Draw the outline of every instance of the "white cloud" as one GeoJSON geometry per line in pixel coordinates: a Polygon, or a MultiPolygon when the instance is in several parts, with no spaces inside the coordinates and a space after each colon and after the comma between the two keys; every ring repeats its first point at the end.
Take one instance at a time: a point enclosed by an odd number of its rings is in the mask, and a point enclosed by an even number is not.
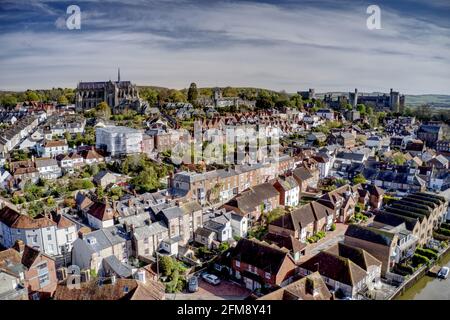
{"type": "MultiPolygon", "coordinates": [[[[354,86],[364,91],[386,91],[392,87],[406,93],[450,93],[450,43],[449,30],[438,26],[382,9],[382,30],[367,30],[365,7],[348,7],[344,10],[308,7],[284,8],[274,5],[242,2],[205,5],[170,5],[170,9],[151,5],[123,7],[119,14],[110,11],[82,10],[82,31],[13,32],[0,35],[4,49],[0,56],[0,88],[13,89],[60,86],[75,87],[78,80],[97,81],[116,77],[116,67],[121,66],[122,77],[138,83],[183,88],[195,80],[199,86],[256,86],[290,91],[312,87],[318,90],[353,90],[354,86]]],[[[62,26],[62,22],[59,17],[55,25],[62,26]]]]}

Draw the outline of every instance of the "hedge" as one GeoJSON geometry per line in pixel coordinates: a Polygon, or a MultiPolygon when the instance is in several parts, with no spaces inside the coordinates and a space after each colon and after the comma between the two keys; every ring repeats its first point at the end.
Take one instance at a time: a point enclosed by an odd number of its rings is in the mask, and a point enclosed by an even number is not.
{"type": "Polygon", "coordinates": [[[426,257],[417,253],[415,253],[412,258],[412,260],[413,264],[417,266],[423,264],[427,264],[427,266],[430,262],[430,260],[426,257]]]}
{"type": "Polygon", "coordinates": [[[438,229],[437,232],[445,236],[450,236],[450,230],[448,229],[442,228],[442,227],[438,229]]]}
{"type": "Polygon", "coordinates": [[[438,254],[433,251],[429,249],[417,248],[416,251],[416,253],[421,255],[429,259],[436,259],[438,258],[438,254]]]}

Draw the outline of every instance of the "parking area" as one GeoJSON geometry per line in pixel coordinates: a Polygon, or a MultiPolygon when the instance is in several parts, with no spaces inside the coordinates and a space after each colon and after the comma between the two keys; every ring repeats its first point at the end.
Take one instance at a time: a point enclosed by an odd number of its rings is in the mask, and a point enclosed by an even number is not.
{"type": "Polygon", "coordinates": [[[199,288],[197,292],[193,293],[184,293],[186,292],[175,294],[166,294],[166,299],[171,300],[242,300],[248,296],[252,293],[247,289],[235,283],[226,280],[222,280],[220,284],[216,286],[210,284],[199,278],[199,288]]]}

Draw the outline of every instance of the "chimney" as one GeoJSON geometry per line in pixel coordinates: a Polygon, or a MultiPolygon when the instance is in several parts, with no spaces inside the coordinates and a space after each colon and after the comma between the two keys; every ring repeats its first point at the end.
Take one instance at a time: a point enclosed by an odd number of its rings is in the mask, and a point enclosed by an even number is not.
{"type": "Polygon", "coordinates": [[[315,286],[314,280],[308,277],[306,279],[306,285],[305,283],[306,288],[306,292],[314,296],[315,296],[319,294],[318,290],[315,286]]]}
{"type": "Polygon", "coordinates": [[[116,277],[117,276],[113,275],[111,277],[111,284],[115,284],[116,282],[116,277]]]}
{"type": "Polygon", "coordinates": [[[25,246],[24,242],[21,240],[17,240],[14,245],[13,248],[21,254],[24,252],[25,246]]]}

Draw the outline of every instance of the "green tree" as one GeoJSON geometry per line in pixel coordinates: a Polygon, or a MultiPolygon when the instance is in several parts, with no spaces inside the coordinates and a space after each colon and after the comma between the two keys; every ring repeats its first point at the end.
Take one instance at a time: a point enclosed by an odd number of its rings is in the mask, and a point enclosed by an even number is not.
{"type": "Polygon", "coordinates": [[[400,153],[398,153],[394,155],[392,159],[393,163],[397,165],[403,165],[406,161],[406,159],[404,155],[400,153]]]}
{"type": "Polygon", "coordinates": [[[172,102],[176,103],[181,102],[186,102],[186,98],[184,94],[180,91],[178,90],[173,89],[169,90],[168,98],[168,102],[172,102]]]}
{"type": "Polygon", "coordinates": [[[9,94],[2,97],[1,102],[2,106],[7,107],[15,107],[17,105],[18,101],[16,97],[12,95],[9,94]]]}
{"type": "Polygon", "coordinates": [[[255,105],[257,109],[268,109],[272,108],[274,104],[268,92],[264,90],[261,90],[258,95],[257,100],[256,98],[256,103],[255,105]]]}
{"type": "Polygon", "coordinates": [[[366,113],[366,106],[363,104],[357,104],[356,108],[360,113],[360,115],[365,115],[366,113]]]}
{"type": "Polygon", "coordinates": [[[159,256],[159,264],[161,272],[164,276],[170,276],[172,273],[175,267],[175,265],[174,261],[171,257],[167,256],[163,255],[165,256],[159,256]]]}
{"type": "Polygon", "coordinates": [[[237,88],[229,87],[225,87],[222,91],[222,96],[225,97],[235,97],[239,94],[238,93],[236,89],[237,88]]]}
{"type": "Polygon", "coordinates": [[[107,103],[106,102],[102,102],[98,104],[96,108],[96,113],[97,117],[100,117],[105,119],[109,119],[111,116],[111,109],[107,103]]]}
{"type": "Polygon", "coordinates": [[[60,97],[59,95],[58,101],[57,99],[58,104],[65,105],[69,104],[69,102],[65,95],[61,95],[60,97]]]}
{"type": "Polygon", "coordinates": [[[354,185],[355,184],[366,183],[367,181],[363,175],[361,174],[359,174],[355,176],[352,181],[354,185]]]}
{"type": "Polygon", "coordinates": [[[290,100],[293,106],[297,108],[297,109],[301,109],[303,107],[303,103],[302,98],[299,94],[295,94],[291,96],[290,100]]]}
{"type": "Polygon", "coordinates": [[[187,95],[187,99],[191,104],[195,104],[198,97],[198,91],[196,83],[191,83],[189,88],[188,91],[187,95]]]}
{"type": "Polygon", "coordinates": [[[40,97],[39,96],[35,91],[27,90],[25,94],[26,95],[26,99],[29,101],[40,101],[40,97]]]}

